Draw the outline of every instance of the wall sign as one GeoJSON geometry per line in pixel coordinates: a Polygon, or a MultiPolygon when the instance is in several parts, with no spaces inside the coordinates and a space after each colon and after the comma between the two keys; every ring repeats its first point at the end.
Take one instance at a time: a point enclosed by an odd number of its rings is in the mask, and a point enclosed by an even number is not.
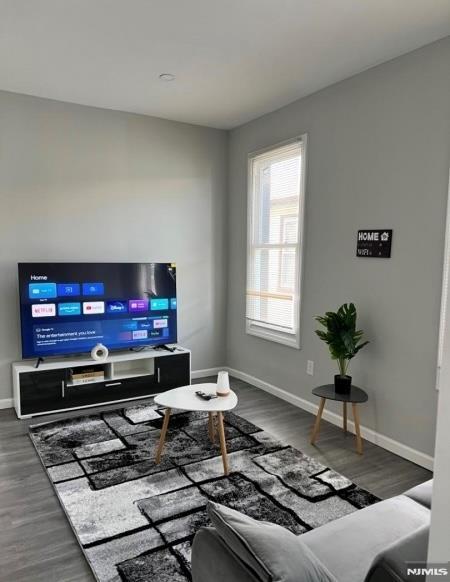
{"type": "Polygon", "coordinates": [[[358,230],[356,256],[361,257],[390,258],[391,254],[392,233],[393,233],[392,229],[382,229],[378,230],[358,230]]]}

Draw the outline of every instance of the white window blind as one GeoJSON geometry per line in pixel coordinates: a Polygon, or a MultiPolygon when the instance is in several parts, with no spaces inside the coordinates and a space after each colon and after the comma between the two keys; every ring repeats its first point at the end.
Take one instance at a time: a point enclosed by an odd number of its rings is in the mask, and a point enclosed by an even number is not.
{"type": "Polygon", "coordinates": [[[301,244],[303,216],[305,149],[305,136],[260,153],[252,154],[249,159],[249,193],[247,280],[246,307],[246,328],[248,333],[297,347],[299,347],[300,282],[302,248],[301,244]]]}

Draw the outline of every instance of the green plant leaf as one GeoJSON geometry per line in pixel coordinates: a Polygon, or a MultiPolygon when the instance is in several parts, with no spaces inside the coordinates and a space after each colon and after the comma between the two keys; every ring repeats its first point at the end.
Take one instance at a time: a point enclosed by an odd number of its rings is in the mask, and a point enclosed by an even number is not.
{"type": "Polygon", "coordinates": [[[340,305],[337,312],[327,311],[324,316],[315,316],[315,320],[325,328],[325,330],[316,330],[317,336],[328,345],[332,360],[338,360],[340,370],[345,370],[347,366],[346,362],[354,358],[355,356],[369,341],[361,341],[364,334],[363,330],[356,330],[357,311],[354,303],[340,305]]]}

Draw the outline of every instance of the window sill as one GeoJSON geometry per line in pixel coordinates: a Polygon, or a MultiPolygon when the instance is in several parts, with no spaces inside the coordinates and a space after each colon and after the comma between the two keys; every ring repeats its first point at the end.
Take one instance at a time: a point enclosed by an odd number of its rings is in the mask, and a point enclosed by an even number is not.
{"type": "Polygon", "coordinates": [[[300,342],[299,333],[295,334],[292,334],[258,325],[247,321],[246,326],[246,333],[263,339],[288,346],[296,349],[300,349],[300,342]]]}

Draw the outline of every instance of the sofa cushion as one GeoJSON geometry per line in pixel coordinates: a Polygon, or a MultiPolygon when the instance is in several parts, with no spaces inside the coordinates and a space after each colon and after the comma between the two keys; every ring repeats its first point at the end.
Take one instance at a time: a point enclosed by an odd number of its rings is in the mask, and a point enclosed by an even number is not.
{"type": "Polygon", "coordinates": [[[403,495],[376,503],[370,506],[352,513],[301,535],[302,540],[337,579],[347,582],[361,582],[367,574],[375,557],[382,551],[397,540],[424,525],[429,525],[430,519],[430,511],[422,505],[403,495]]]}
{"type": "Polygon", "coordinates": [[[336,580],[305,545],[301,542],[300,538],[281,526],[266,522],[257,521],[236,511],[209,501],[208,508],[208,514],[216,530],[224,542],[258,577],[263,582],[336,582],[336,580]]]}
{"type": "Polygon", "coordinates": [[[404,494],[412,499],[418,503],[431,510],[432,488],[433,481],[432,479],[408,490],[404,494]]]}
{"type": "Polygon", "coordinates": [[[193,582],[261,582],[258,576],[244,563],[238,557],[222,540],[215,528],[211,527],[202,527],[197,532],[194,538],[192,547],[191,570],[193,582]]]}

